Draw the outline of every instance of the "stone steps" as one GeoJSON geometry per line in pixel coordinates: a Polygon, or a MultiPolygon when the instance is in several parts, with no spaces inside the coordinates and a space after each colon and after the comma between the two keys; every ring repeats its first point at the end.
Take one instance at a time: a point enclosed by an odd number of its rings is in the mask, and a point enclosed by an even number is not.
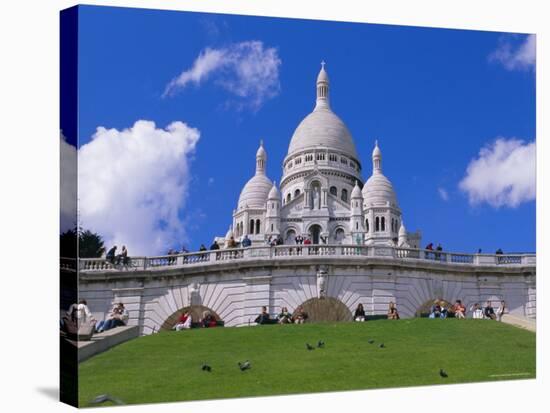
{"type": "Polygon", "coordinates": [[[139,337],[139,326],[124,326],[122,327],[116,327],[101,333],[97,333],[92,336],[91,340],[87,341],[80,341],[76,343],[78,350],[78,361],[79,363],[95,355],[105,351],[117,345],[132,339],[139,337]]]}

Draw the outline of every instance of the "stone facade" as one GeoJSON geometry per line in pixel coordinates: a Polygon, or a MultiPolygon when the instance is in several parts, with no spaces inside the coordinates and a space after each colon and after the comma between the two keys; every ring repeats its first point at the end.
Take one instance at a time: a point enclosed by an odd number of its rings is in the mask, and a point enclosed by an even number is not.
{"type": "Polygon", "coordinates": [[[246,326],[251,324],[264,304],[271,314],[277,314],[284,305],[291,311],[309,300],[324,297],[338,300],[352,313],[360,302],[369,315],[385,315],[390,301],[395,302],[402,318],[413,317],[429,300],[442,299],[451,302],[460,298],[468,307],[477,302],[483,305],[487,300],[496,301],[505,300],[511,314],[522,318],[535,318],[536,308],[534,256],[528,256],[509,264],[496,264],[499,256],[481,256],[473,263],[452,263],[448,257],[443,262],[419,258],[396,258],[394,253],[387,256],[373,256],[368,254],[328,256],[303,254],[298,256],[287,247],[247,249],[247,256],[234,256],[230,259],[222,259],[220,253],[207,252],[211,258],[202,262],[187,263],[123,271],[112,269],[80,271],[79,295],[85,299],[97,318],[101,320],[114,301],[122,301],[130,312],[130,325],[139,325],[141,334],[148,334],[159,329],[173,314],[190,305],[199,305],[211,309],[229,326],[246,326]],[[286,251],[285,255],[277,255],[275,251],[286,251]]]}

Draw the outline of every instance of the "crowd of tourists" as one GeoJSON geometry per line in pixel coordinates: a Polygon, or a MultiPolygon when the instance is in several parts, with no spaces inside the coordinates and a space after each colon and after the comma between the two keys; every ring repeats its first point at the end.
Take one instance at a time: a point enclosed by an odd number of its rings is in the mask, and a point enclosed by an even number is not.
{"type": "MultiPolygon", "coordinates": [[[[439,299],[434,301],[434,302],[430,309],[429,318],[440,318],[442,319],[450,317],[461,319],[466,318],[467,312],[466,308],[460,299],[457,299],[453,305],[447,305],[444,300],[439,299]]],[[[495,310],[492,305],[492,301],[487,301],[485,306],[483,307],[478,303],[474,303],[469,310],[471,313],[473,319],[488,319],[501,321],[503,315],[506,311],[506,306],[505,301],[501,301],[499,307],[495,310]]]]}

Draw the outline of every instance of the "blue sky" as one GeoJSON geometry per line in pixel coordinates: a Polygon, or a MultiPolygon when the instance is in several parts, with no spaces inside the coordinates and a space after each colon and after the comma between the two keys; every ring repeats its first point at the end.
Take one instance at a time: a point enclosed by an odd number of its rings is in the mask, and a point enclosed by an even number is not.
{"type": "Polygon", "coordinates": [[[120,183],[82,218],[82,224],[103,234],[108,242],[128,242],[138,253],[153,254],[184,244],[192,250],[227,231],[241,188],[253,174],[258,140],[263,139],[268,154],[267,175],[279,182],[281,165],[295,127],[314,107],[315,81],[322,59],[331,79],[331,106],[350,129],[363,165],[363,179],[370,177],[372,144],[378,139],[382,150],[384,174],[392,181],[408,231],[422,230],[424,244],[441,242],[445,249],[460,251],[535,251],[535,204],[530,171],[522,171],[526,160],[533,160],[535,133],[535,72],[524,47],[529,36],[487,32],[175,12],[86,6],[80,8],[79,69],[79,149],[89,149],[85,167],[105,172],[100,181],[89,185],[99,190],[112,184],[110,177],[120,183]],[[235,73],[240,55],[231,63],[164,96],[168,84],[183,72],[190,73],[197,58],[207,50],[222,51],[226,57],[241,45],[254,41],[261,45],[261,53],[275,55],[274,71],[260,84],[240,84],[248,81],[235,73]],[[186,124],[162,135],[167,150],[144,148],[143,167],[126,168],[124,147],[118,142],[133,134],[155,136],[175,121],[186,124]],[[147,214],[159,210],[158,220],[154,216],[144,230],[136,232],[147,214]],[[178,165],[171,133],[181,138],[177,152],[184,160],[178,165]],[[134,124],[141,119],[156,123],[144,132],[134,124]],[[148,251],[146,242],[129,238],[154,236],[148,251]],[[473,161],[467,188],[460,185],[473,161]],[[160,192],[147,177],[159,179],[160,192]],[[103,131],[91,139],[99,126],[111,131],[103,131]],[[120,206],[123,213],[110,214],[120,206]]]}

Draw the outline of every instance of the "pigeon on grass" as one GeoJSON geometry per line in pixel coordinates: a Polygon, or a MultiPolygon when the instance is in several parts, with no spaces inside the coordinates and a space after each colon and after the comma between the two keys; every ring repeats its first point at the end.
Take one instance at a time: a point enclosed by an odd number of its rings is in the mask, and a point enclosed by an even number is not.
{"type": "Polygon", "coordinates": [[[385,347],[384,343],[381,343],[379,346],[379,348],[385,348],[386,346],[385,347]]]}
{"type": "Polygon", "coordinates": [[[211,366],[207,365],[209,364],[203,363],[202,367],[201,367],[203,371],[211,372],[212,370],[211,366]]]}
{"type": "Polygon", "coordinates": [[[238,362],[238,365],[241,371],[244,371],[251,368],[251,365],[249,361],[247,359],[244,363],[238,362]]]}
{"type": "Polygon", "coordinates": [[[448,376],[448,374],[442,369],[440,369],[439,374],[442,378],[447,378],[448,376]]]}
{"type": "Polygon", "coordinates": [[[90,403],[93,404],[97,405],[102,404],[107,402],[111,402],[117,405],[122,405],[126,404],[123,401],[108,394],[103,394],[94,398],[90,403]]]}
{"type": "Polygon", "coordinates": [[[317,344],[317,347],[320,348],[324,348],[325,344],[324,341],[319,340],[317,344]]]}
{"type": "Polygon", "coordinates": [[[369,344],[373,344],[375,341],[373,339],[369,339],[368,342],[369,344]]]}
{"type": "Polygon", "coordinates": [[[316,348],[312,346],[308,343],[306,343],[306,346],[307,350],[313,350],[316,348]]]}

